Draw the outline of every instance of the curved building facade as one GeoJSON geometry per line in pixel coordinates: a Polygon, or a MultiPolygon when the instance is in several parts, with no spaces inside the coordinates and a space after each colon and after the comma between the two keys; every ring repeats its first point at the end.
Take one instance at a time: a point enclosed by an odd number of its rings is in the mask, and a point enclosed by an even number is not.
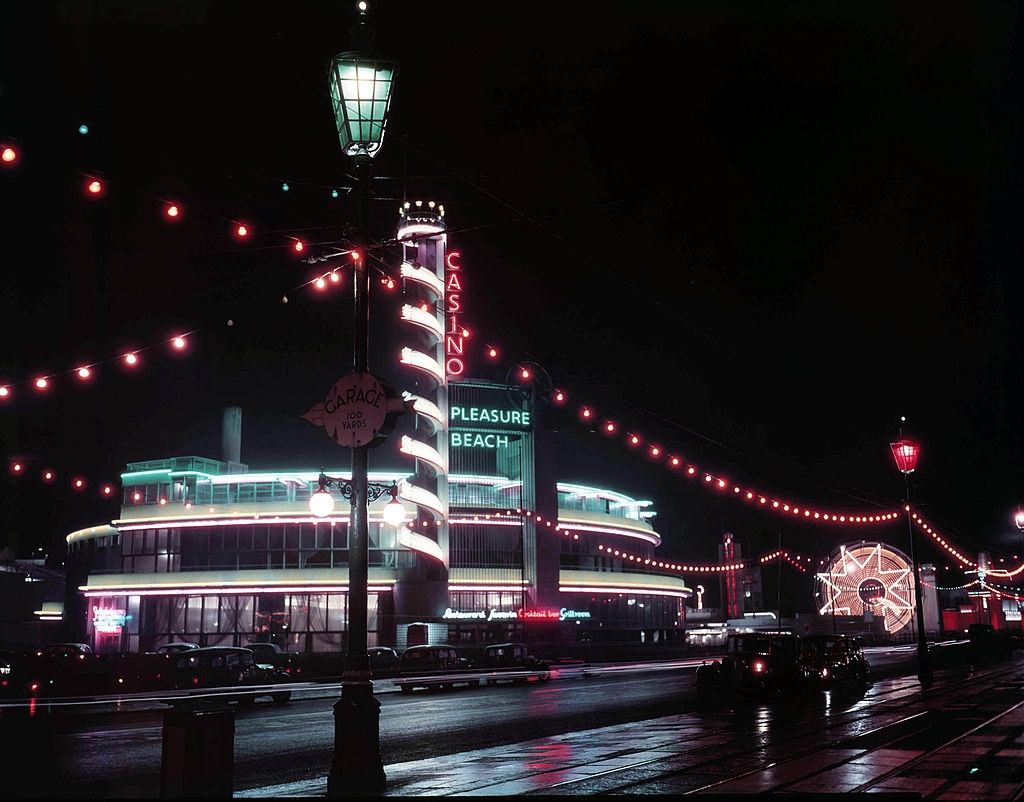
{"type": "MultiPolygon", "coordinates": [[[[651,503],[610,489],[545,479],[545,454],[538,454],[533,399],[518,388],[483,382],[450,382],[449,461],[446,511],[404,500],[415,516],[399,528],[384,523],[381,512],[387,496],[371,505],[369,519],[369,644],[402,647],[415,643],[444,642],[473,647],[507,640],[576,641],[590,639],[657,642],[681,638],[685,629],[684,600],[691,592],[682,579],[613,555],[616,550],[653,559],[662,540],[651,524],[651,503]],[[447,539],[437,538],[441,512],[447,512],[447,539]],[[437,576],[447,577],[439,593],[437,576]]],[[[291,651],[344,651],[347,631],[349,506],[339,495],[333,514],[319,519],[309,513],[309,497],[318,487],[319,470],[250,470],[246,465],[197,457],[178,457],[129,464],[122,478],[122,507],[116,520],[68,534],[69,620],[78,621],[86,640],[99,651],[147,651],[176,639],[208,645],[236,645],[269,640],[291,651]]],[[[408,485],[415,474],[407,470],[371,472],[370,481],[408,485]]],[[[347,469],[333,468],[328,474],[347,477],[347,469]]]]}

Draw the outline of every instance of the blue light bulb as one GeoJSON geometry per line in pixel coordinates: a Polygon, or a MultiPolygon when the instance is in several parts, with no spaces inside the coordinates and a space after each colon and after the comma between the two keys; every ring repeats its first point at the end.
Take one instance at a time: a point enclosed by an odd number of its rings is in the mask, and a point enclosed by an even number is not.
{"type": "Polygon", "coordinates": [[[89,132],[89,128],[87,124],[83,123],[78,127],[78,132],[82,135],[87,135],[89,132]]]}

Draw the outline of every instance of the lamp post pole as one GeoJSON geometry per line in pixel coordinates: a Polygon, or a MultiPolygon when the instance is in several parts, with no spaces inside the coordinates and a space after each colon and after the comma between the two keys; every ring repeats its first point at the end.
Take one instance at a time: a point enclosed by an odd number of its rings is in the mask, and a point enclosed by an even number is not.
{"type": "Polygon", "coordinates": [[[914,578],[915,611],[917,636],[918,678],[923,687],[932,684],[932,674],[928,655],[927,642],[924,626],[922,589],[919,565],[916,552],[910,493],[909,474],[915,470],[920,448],[916,442],[905,440],[901,437],[899,441],[890,445],[899,470],[903,473],[905,482],[905,509],[907,517],[909,546],[914,578]]]}
{"type": "MultiPolygon", "coordinates": [[[[380,497],[380,488],[368,484],[368,443],[352,445],[351,510],[349,531],[348,640],[340,700],[334,705],[335,733],[334,755],[328,781],[328,796],[334,798],[383,793],[386,782],[379,746],[379,701],[373,696],[368,654],[368,500],[380,497]]],[[[369,276],[367,262],[370,162],[381,146],[397,64],[371,55],[372,31],[366,23],[367,3],[363,0],[357,4],[358,18],[351,37],[356,50],[339,54],[332,59],[329,71],[331,100],[343,152],[354,160],[358,196],[356,238],[359,250],[354,255],[354,318],[353,375],[369,375],[369,276]]],[[[321,477],[321,489],[327,477],[321,477]]]]}
{"type": "MultiPolygon", "coordinates": [[[[352,447],[351,508],[348,551],[348,642],[342,682],[341,698],[334,704],[335,736],[334,756],[328,782],[328,796],[334,798],[363,794],[379,794],[385,789],[386,781],[379,745],[379,725],[380,703],[373,695],[368,653],[368,445],[352,447]]],[[[369,367],[369,277],[366,261],[369,156],[356,157],[359,199],[357,237],[362,251],[354,262],[354,322],[353,373],[368,373],[369,367]]]]}

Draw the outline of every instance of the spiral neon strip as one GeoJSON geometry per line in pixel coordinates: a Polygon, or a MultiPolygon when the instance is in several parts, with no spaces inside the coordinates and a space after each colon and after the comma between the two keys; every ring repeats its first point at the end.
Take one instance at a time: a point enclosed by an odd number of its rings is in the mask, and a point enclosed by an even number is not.
{"type": "Polygon", "coordinates": [[[405,481],[399,485],[399,498],[430,510],[437,517],[442,519],[446,517],[444,511],[444,506],[438,497],[429,491],[405,481]]]}
{"type": "Polygon", "coordinates": [[[401,351],[400,363],[416,368],[425,373],[435,380],[439,384],[443,384],[445,380],[445,375],[443,370],[434,358],[421,352],[404,346],[401,351]]]}
{"type": "Polygon", "coordinates": [[[404,434],[401,439],[400,451],[404,454],[423,461],[432,467],[435,472],[442,474],[447,473],[447,464],[438,451],[431,446],[421,441],[412,438],[404,434]]]}
{"type": "Polygon", "coordinates": [[[426,268],[421,266],[415,266],[409,263],[402,263],[400,270],[400,276],[404,279],[414,281],[426,287],[431,290],[437,299],[443,298],[445,289],[443,281],[436,276],[433,272],[426,268]]]}
{"type": "Polygon", "coordinates": [[[418,307],[406,304],[402,306],[400,315],[402,322],[409,323],[431,334],[435,339],[435,343],[444,338],[444,329],[442,323],[438,320],[436,316],[418,307]]]}

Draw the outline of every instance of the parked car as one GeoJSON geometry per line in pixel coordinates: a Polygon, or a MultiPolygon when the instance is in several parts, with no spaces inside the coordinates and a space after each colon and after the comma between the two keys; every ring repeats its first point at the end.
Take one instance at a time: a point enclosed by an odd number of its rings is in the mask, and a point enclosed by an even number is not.
{"type": "Polygon", "coordinates": [[[847,682],[854,682],[861,685],[868,683],[870,678],[870,666],[854,639],[841,635],[811,635],[800,638],[800,660],[807,679],[813,684],[825,687],[832,687],[847,682]]]}
{"type": "Polygon", "coordinates": [[[443,644],[441,645],[419,645],[407,648],[401,656],[399,663],[399,677],[396,681],[402,692],[410,692],[416,687],[448,688],[455,684],[480,685],[480,677],[468,673],[471,667],[470,661],[460,656],[454,646],[443,644]]]}
{"type": "MultiPolygon", "coordinates": [[[[257,662],[252,649],[237,647],[207,647],[182,652],[175,658],[171,683],[173,688],[183,690],[206,688],[244,688],[273,685],[290,682],[290,677],[282,671],[269,664],[257,662]]],[[[260,696],[270,696],[275,702],[284,703],[291,699],[291,690],[277,691],[269,689],[262,692],[248,693],[232,698],[240,703],[250,703],[260,696]]]]}
{"type": "Polygon", "coordinates": [[[787,633],[750,633],[733,635],[727,639],[727,652],[721,663],[717,660],[699,667],[696,673],[696,684],[700,692],[715,687],[765,691],[779,691],[804,687],[806,675],[800,660],[800,637],[787,633]]]}
{"type": "Polygon", "coordinates": [[[155,654],[160,656],[167,655],[174,655],[182,652],[200,648],[199,644],[181,641],[161,645],[155,650],[155,654]]]}
{"type": "Polygon", "coordinates": [[[281,648],[277,643],[259,642],[257,643],[250,643],[245,647],[253,651],[258,663],[271,665],[290,676],[294,676],[304,673],[300,661],[301,655],[290,653],[281,648]]]}
{"type": "Polygon", "coordinates": [[[535,681],[547,681],[550,677],[549,663],[535,657],[529,653],[526,645],[521,643],[502,643],[487,646],[478,667],[487,671],[514,672],[503,676],[486,678],[487,684],[492,685],[501,680],[506,680],[516,683],[535,681]]]}
{"type": "Polygon", "coordinates": [[[19,690],[27,690],[29,695],[50,696],[69,696],[99,693],[106,690],[106,673],[88,643],[57,643],[39,647],[34,651],[20,655],[16,660],[19,690]]]}
{"type": "Polygon", "coordinates": [[[368,649],[369,662],[371,673],[373,677],[389,677],[393,676],[397,673],[400,661],[397,653],[394,648],[386,647],[372,647],[368,649]]]}

